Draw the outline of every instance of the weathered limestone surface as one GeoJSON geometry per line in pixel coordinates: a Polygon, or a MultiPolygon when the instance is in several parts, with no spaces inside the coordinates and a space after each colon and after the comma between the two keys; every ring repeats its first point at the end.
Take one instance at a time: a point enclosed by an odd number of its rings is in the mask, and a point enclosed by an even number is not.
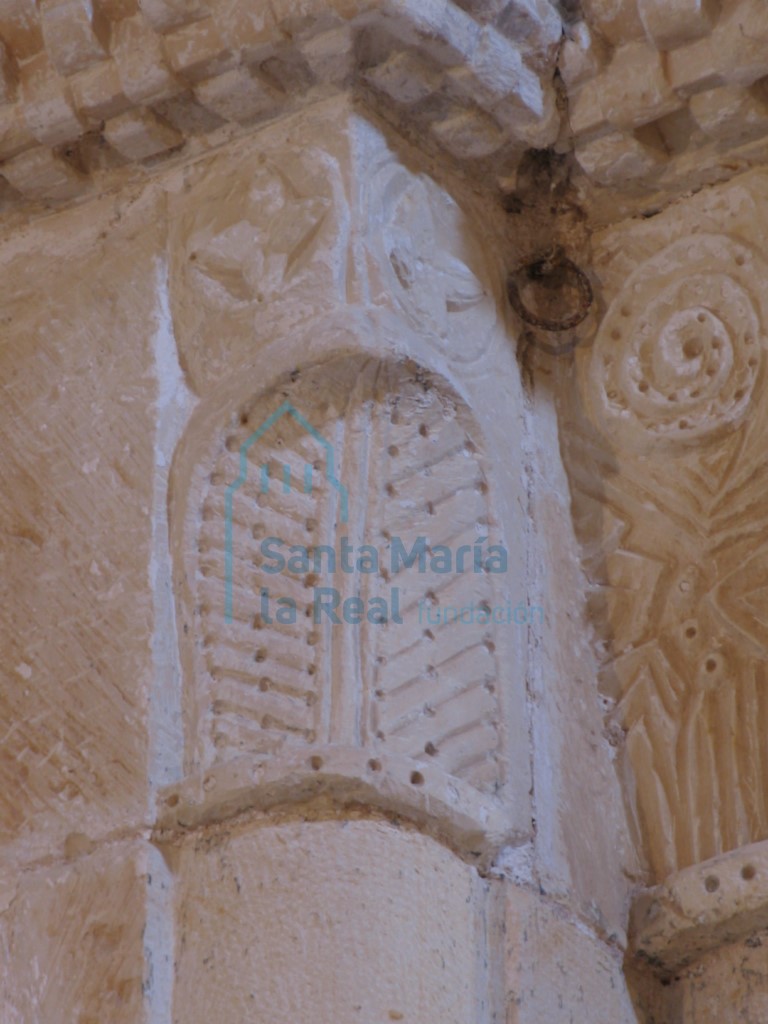
{"type": "Polygon", "coordinates": [[[761,172],[704,193],[648,221],[608,230],[596,239],[595,262],[607,308],[593,345],[579,354],[580,402],[564,403],[563,442],[573,489],[573,508],[592,591],[592,616],[603,652],[601,690],[615,706],[609,717],[626,736],[627,784],[654,878],[662,881],[670,872],[766,837],[764,668],[766,637],[763,479],[766,415],[762,394],[766,308],[764,289],[765,177],[761,172]]]}
{"type": "MultiPolygon", "coordinates": [[[[499,229],[497,208],[448,177],[348,97],[332,98],[182,166],[161,168],[150,183],[10,231],[1,250],[10,291],[0,356],[6,368],[7,529],[6,718],[0,761],[9,782],[1,877],[9,1020],[142,1021],[310,1018],[321,999],[324,1019],[375,1019],[525,1021],[594,1004],[597,1020],[631,1020],[616,957],[624,942],[628,886],[637,873],[601,711],[579,595],[582,584],[556,443],[553,395],[525,396],[503,278],[516,249],[499,229]],[[402,572],[404,624],[335,633],[259,621],[260,529],[331,541],[341,494],[321,471],[328,452],[285,420],[251,464],[271,466],[273,507],[252,481],[233,517],[233,623],[226,620],[226,502],[244,441],[284,402],[291,399],[321,435],[331,436],[352,535],[386,551],[396,533],[409,544],[423,532],[433,546],[504,542],[509,562],[503,576],[402,572]],[[419,599],[435,607],[466,604],[524,610],[522,620],[433,625],[418,619],[419,599]],[[592,997],[570,983],[531,993],[537,961],[548,947],[562,966],[585,959],[592,997]],[[278,472],[287,462],[297,475],[309,464],[318,477],[311,495],[281,492],[278,472]],[[513,905],[506,920],[523,944],[503,945],[504,891],[513,905]],[[40,300],[37,272],[51,292],[40,300]]],[[[127,146],[148,144],[162,125],[114,102],[112,130],[127,146]]],[[[340,580],[346,596],[387,594],[393,581],[360,573],[340,580]]],[[[279,585],[302,600],[314,581],[283,578],[279,585]]]]}
{"type": "MultiPolygon", "coordinates": [[[[768,977],[768,962],[766,958],[765,931],[744,941],[731,945],[721,945],[717,950],[681,972],[667,995],[665,1008],[667,1019],[678,1020],[686,1024],[717,1024],[721,1021],[726,1020],[747,1024],[758,1024],[765,1019],[768,1012],[768,995],[766,988],[768,977]]],[[[649,1024],[657,1024],[652,1018],[649,1024]]]]}
{"type": "Polygon", "coordinates": [[[177,982],[172,1021],[195,1024],[215,1018],[225,1024],[252,1020],[272,1024],[291,1019],[334,1019],[343,1024],[360,1020],[450,1022],[487,1019],[490,969],[484,925],[487,887],[471,868],[429,838],[376,821],[328,821],[277,825],[192,840],[177,854],[177,982]],[[221,941],[221,921],[226,921],[226,944],[221,941]]]}
{"type": "Polygon", "coordinates": [[[562,31],[561,17],[549,0],[499,5],[474,2],[395,0],[315,0],[302,4],[207,0],[179,4],[156,0],[113,2],[106,0],[7,0],[0,12],[0,174],[7,185],[8,210],[30,201],[57,201],[91,193],[107,180],[126,180],[126,164],[143,177],[143,164],[182,154],[192,155],[246,127],[288,113],[308,97],[316,99],[352,84],[376,106],[409,123],[455,159],[500,164],[513,160],[528,146],[546,146],[556,139],[559,123],[553,78],[562,31]]]}
{"type": "Polygon", "coordinates": [[[302,5],[216,0],[171,5],[155,0],[39,0],[7,0],[0,15],[0,207],[8,218],[98,192],[102,187],[143,179],[159,164],[193,158],[230,138],[350,86],[364,102],[487,188],[507,188],[526,149],[554,147],[575,155],[582,198],[600,221],[611,221],[619,211],[638,212],[766,160],[768,153],[766,27],[761,0],[596,0],[559,6],[547,0],[430,0],[429,4],[402,0],[313,0],[302,5]]]}
{"type": "Polygon", "coordinates": [[[768,931],[768,845],[765,841],[745,846],[676,872],[662,884],[642,894],[633,907],[630,939],[634,962],[650,965],[654,975],[663,979],[663,987],[654,989],[652,976],[647,973],[635,984],[648,1024],[661,1024],[669,1020],[686,1024],[726,1020],[756,1022],[765,1018],[768,969],[764,950],[768,931]]]}
{"type": "Polygon", "coordinates": [[[577,20],[544,2],[238,4],[235,0],[8,3],[0,11],[0,172],[7,229],[1,242],[0,432],[7,480],[1,500],[4,670],[0,696],[0,928],[3,1012],[10,1022],[337,1019],[658,1022],[764,1020],[766,682],[764,386],[766,174],[758,169],[638,221],[620,220],[767,158],[765,11],[753,0],[585,2],[577,20]],[[602,228],[576,257],[590,272],[597,299],[572,362],[544,356],[506,307],[505,274],[557,235],[557,226],[536,232],[519,182],[537,160],[554,170],[540,197],[552,220],[567,211],[582,226],[565,240],[586,245],[583,204],[602,228]],[[356,568],[326,581],[310,568],[272,578],[259,543],[268,535],[314,550],[339,538],[342,525],[355,545],[448,547],[504,545],[509,561],[504,574],[356,568]],[[343,599],[389,601],[398,586],[403,623],[316,626],[310,592],[320,583],[340,586],[343,599]],[[523,610],[523,620],[440,623],[428,615],[467,604],[523,610]],[[623,969],[630,890],[641,881],[628,947],[643,992],[630,999],[623,969]],[[299,607],[296,621],[270,622],[260,600],[265,586],[299,607]],[[521,216],[507,234],[497,189],[521,216]],[[313,485],[291,490],[284,469],[313,485]]]}
{"type": "Polygon", "coordinates": [[[554,1024],[564,1024],[583,1019],[598,1024],[635,1024],[638,1020],[623,977],[621,950],[608,946],[560,906],[547,902],[524,888],[510,886],[506,889],[504,922],[506,977],[506,1021],[510,1024],[537,1024],[542,1021],[554,1024]]]}
{"type": "Polygon", "coordinates": [[[744,939],[755,945],[755,935],[761,936],[768,927],[768,904],[765,881],[768,876],[768,845],[764,842],[749,845],[684,869],[667,878],[664,884],[648,891],[633,905],[631,942],[638,956],[669,975],[722,946],[744,939]]]}
{"type": "Polygon", "coordinates": [[[635,213],[764,161],[768,155],[765,89],[768,70],[765,11],[760,0],[613,0],[589,0],[582,5],[582,18],[567,27],[559,65],[568,90],[568,118],[577,160],[586,176],[581,184],[599,219],[615,220],[620,209],[635,213]]]}
{"type": "Polygon", "coordinates": [[[371,794],[421,807],[436,800],[446,808],[445,827],[477,800],[475,833],[460,840],[466,853],[485,856],[502,841],[530,836],[529,775],[523,674],[515,668],[505,682],[502,665],[524,667],[525,630],[474,623],[455,630],[448,621],[429,627],[426,610],[524,602],[525,553],[509,543],[509,569],[502,574],[447,572],[392,565],[393,545],[410,551],[421,535],[434,547],[498,543],[527,529],[519,509],[524,477],[494,478],[494,467],[523,424],[513,405],[512,351],[505,345],[499,275],[472,231],[468,212],[424,176],[407,171],[380,131],[353,113],[344,100],[265,132],[258,144],[197,167],[193,186],[172,203],[172,309],[181,362],[201,399],[180,446],[172,480],[171,517],[186,688],[186,789],[168,793],[178,821],[207,814],[230,793],[251,788],[256,805],[274,800],[281,773],[301,800],[306,786],[331,785],[335,776],[360,776],[371,794]],[[372,546],[380,563],[374,576],[329,571],[267,574],[262,540],[271,536],[287,544],[372,546]],[[312,611],[320,585],[401,607],[403,624],[340,628],[312,611]],[[300,602],[300,620],[283,625],[267,622],[259,600],[263,589],[300,602]],[[285,460],[297,477],[311,467],[312,493],[279,495],[285,460]],[[254,435],[287,400],[320,436],[289,416],[256,443],[254,435]],[[231,541],[227,541],[227,500],[247,450],[246,479],[231,503],[231,541]],[[347,126],[329,154],[321,139],[344,118],[347,126]],[[325,437],[333,444],[335,489],[326,477],[325,437]],[[265,494],[262,465],[278,484],[265,494]]]}
{"type": "Polygon", "coordinates": [[[108,1020],[117,1024],[135,1024],[145,1021],[143,991],[146,973],[143,938],[147,920],[147,880],[149,865],[147,850],[137,843],[111,845],[92,851],[93,844],[82,834],[69,841],[70,862],[52,867],[40,867],[24,873],[4,894],[0,912],[0,1013],[7,1024],[66,1021],[88,1024],[108,1020]]]}
{"type": "MultiPolygon", "coordinates": [[[[535,789],[534,795],[537,841],[537,884],[548,894],[576,904],[583,914],[599,923],[604,935],[621,944],[624,938],[627,887],[638,878],[639,865],[616,783],[616,739],[604,721],[604,706],[595,697],[596,658],[585,599],[588,584],[580,564],[568,493],[568,483],[559,454],[560,417],[557,410],[558,388],[543,374],[537,378],[529,412],[530,449],[527,455],[530,475],[530,517],[541,544],[528,586],[549,609],[540,636],[530,636],[529,660],[535,789]]],[[[545,356],[549,373],[555,361],[545,356]]]]}
{"type": "Polygon", "coordinates": [[[502,1019],[519,1024],[544,1020],[564,1023],[588,1012],[595,1024],[630,1024],[636,1020],[621,974],[621,957],[561,907],[518,885],[489,883],[426,838],[386,823],[355,820],[292,823],[234,831],[224,829],[168,855],[177,872],[179,984],[172,1019],[198,1021],[216,1011],[223,1021],[248,1019],[249,1011],[266,1024],[300,1014],[333,1014],[341,1021],[364,1019],[450,1021],[502,1019]],[[217,939],[220,918],[228,920],[232,945],[224,952],[217,939]]]}
{"type": "Polygon", "coordinates": [[[61,850],[68,833],[103,835],[147,821],[147,706],[151,676],[152,597],[149,588],[154,447],[155,384],[151,361],[159,236],[156,203],[149,197],[121,210],[109,202],[66,214],[4,239],[0,247],[2,310],[0,446],[3,452],[4,484],[0,500],[3,678],[0,695],[0,856],[35,856],[61,850]]]}

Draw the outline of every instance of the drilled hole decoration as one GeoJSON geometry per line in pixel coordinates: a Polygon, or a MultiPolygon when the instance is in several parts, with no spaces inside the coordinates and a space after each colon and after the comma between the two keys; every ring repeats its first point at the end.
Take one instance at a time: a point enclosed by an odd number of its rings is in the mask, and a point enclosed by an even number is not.
{"type": "MultiPolygon", "coordinates": [[[[381,753],[427,763],[487,794],[498,794],[504,784],[504,734],[498,686],[500,649],[491,612],[504,606],[500,588],[509,581],[488,571],[484,561],[493,546],[502,547],[493,506],[494,489],[481,438],[469,410],[447,386],[412,363],[390,363],[362,356],[342,358],[302,369],[296,380],[279,381],[264,397],[247,397],[248,416],[232,411],[198,501],[209,513],[198,521],[194,635],[209,638],[206,647],[196,644],[196,745],[205,768],[245,755],[268,760],[312,747],[358,748],[370,753],[362,763],[379,772],[381,753]],[[284,394],[334,452],[334,474],[347,492],[348,512],[344,520],[340,492],[325,475],[327,449],[291,415],[285,415],[255,444],[242,448],[279,406],[284,394]],[[227,493],[241,472],[243,456],[248,473],[231,500],[231,622],[227,616],[227,493]],[[357,621],[334,624],[328,612],[335,597],[324,598],[318,621],[317,592],[338,590],[337,616],[346,602],[360,614],[357,621]],[[367,544],[379,562],[368,571],[358,560],[367,544]],[[384,609],[375,622],[356,606],[384,609]],[[352,554],[343,569],[342,538],[352,554]],[[305,487],[305,467],[312,467],[312,487],[305,487]],[[296,617],[281,613],[295,603],[296,617]]],[[[304,765],[327,765],[326,753],[308,751],[304,765]]]]}
{"type": "Polygon", "coordinates": [[[597,335],[585,383],[594,414],[616,443],[637,449],[658,448],[673,449],[715,440],[738,427],[745,417],[761,369],[761,350],[753,341],[761,335],[766,313],[762,296],[765,266],[742,242],[723,236],[701,234],[671,244],[636,270],[611,305],[597,335]]]}

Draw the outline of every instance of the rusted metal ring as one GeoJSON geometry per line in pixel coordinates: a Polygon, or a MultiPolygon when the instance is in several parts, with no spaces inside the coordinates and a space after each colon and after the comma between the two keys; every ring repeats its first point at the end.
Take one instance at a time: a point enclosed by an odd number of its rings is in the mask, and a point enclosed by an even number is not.
{"type": "Polygon", "coordinates": [[[575,263],[560,252],[556,252],[553,256],[543,258],[518,269],[510,274],[507,281],[507,292],[511,306],[524,321],[534,327],[550,332],[558,332],[570,330],[582,323],[589,313],[594,298],[592,286],[587,276],[575,263]],[[538,316],[529,310],[522,300],[516,278],[523,272],[530,280],[543,279],[557,271],[566,272],[578,291],[578,307],[570,316],[557,320],[538,316]]]}

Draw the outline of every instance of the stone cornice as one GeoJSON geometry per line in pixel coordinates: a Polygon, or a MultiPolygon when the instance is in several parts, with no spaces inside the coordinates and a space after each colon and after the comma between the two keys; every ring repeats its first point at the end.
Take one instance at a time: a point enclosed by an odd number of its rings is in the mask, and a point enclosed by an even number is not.
{"type": "Polygon", "coordinates": [[[0,173],[6,185],[2,197],[6,209],[37,202],[61,203],[87,195],[125,167],[145,168],[221,132],[270,120],[295,106],[298,99],[356,85],[390,114],[404,119],[453,159],[510,168],[521,151],[551,145],[560,130],[553,79],[562,32],[560,17],[548,0],[467,0],[460,6],[447,0],[312,0],[253,4],[240,0],[1,0],[0,7],[0,173]]]}
{"type": "Polygon", "coordinates": [[[558,66],[567,91],[570,138],[586,189],[609,198],[608,220],[619,212],[633,212],[633,197],[641,211],[765,161],[768,157],[768,26],[761,0],[717,0],[582,0],[584,20],[569,26],[558,66]],[[622,211],[617,211],[613,200],[619,194],[624,201],[622,211]]]}
{"type": "Polygon", "coordinates": [[[551,0],[311,0],[265,4],[229,0],[0,0],[0,207],[6,211],[72,201],[149,170],[173,155],[190,156],[229,135],[289,113],[298,105],[339,89],[355,88],[371,106],[478,181],[512,190],[521,153],[550,146],[575,155],[577,175],[598,219],[647,208],[768,159],[768,35],[761,0],[679,0],[584,0],[579,18],[565,21],[551,0]]]}

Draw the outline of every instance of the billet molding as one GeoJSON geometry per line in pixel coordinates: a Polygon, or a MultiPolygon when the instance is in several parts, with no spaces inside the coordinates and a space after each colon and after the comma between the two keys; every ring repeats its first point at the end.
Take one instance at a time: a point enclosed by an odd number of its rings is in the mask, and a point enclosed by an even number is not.
{"type": "Polygon", "coordinates": [[[516,0],[499,11],[484,2],[458,4],[447,0],[313,0],[304,4],[211,0],[177,3],[166,0],[8,0],[0,6],[0,166],[6,210],[32,203],[61,204],[81,198],[134,170],[140,176],[163,162],[289,113],[302,103],[353,87],[396,119],[402,118],[450,160],[509,164],[515,153],[553,143],[559,127],[553,76],[563,26],[554,5],[542,0],[532,5],[516,0]]]}

